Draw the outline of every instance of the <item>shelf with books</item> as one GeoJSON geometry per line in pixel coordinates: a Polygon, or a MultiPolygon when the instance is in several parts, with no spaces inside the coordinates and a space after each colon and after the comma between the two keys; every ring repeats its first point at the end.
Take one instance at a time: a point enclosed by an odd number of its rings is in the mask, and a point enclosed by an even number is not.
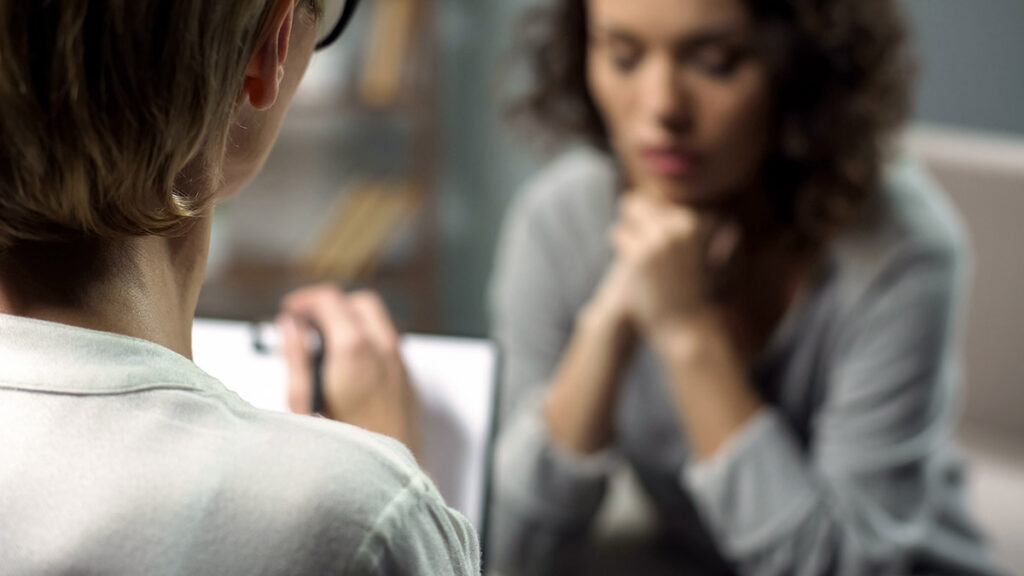
{"type": "Polygon", "coordinates": [[[277,312],[279,299],[290,290],[312,282],[332,281],[347,287],[368,287],[380,290],[393,307],[400,324],[421,331],[437,331],[438,286],[437,149],[440,141],[436,81],[439,51],[433,30],[433,0],[364,0],[352,29],[353,34],[327,52],[316,55],[262,174],[242,194],[219,207],[215,218],[214,251],[219,254],[210,268],[197,312],[201,315],[239,319],[266,318],[277,312]]]}

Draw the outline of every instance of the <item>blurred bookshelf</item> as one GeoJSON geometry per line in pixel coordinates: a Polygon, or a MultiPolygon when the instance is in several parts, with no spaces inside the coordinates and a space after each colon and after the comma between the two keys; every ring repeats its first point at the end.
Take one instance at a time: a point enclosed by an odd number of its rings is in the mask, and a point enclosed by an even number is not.
{"type": "Polygon", "coordinates": [[[433,25],[435,0],[363,0],[353,24],[336,45],[315,54],[263,172],[235,198],[223,202],[216,211],[209,267],[197,311],[198,316],[249,320],[270,318],[278,312],[280,299],[291,290],[311,283],[332,282],[349,289],[370,288],[382,293],[402,329],[434,333],[439,327],[439,271],[440,237],[436,188],[440,131],[437,76],[440,53],[433,25]]]}

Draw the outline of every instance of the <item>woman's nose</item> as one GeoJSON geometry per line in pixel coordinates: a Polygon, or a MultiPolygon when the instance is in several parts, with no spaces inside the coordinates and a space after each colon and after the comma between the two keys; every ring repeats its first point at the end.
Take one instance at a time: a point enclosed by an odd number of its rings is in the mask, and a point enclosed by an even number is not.
{"type": "Polygon", "coordinates": [[[692,128],[693,120],[692,102],[687,90],[682,84],[677,66],[671,57],[659,57],[654,59],[648,69],[643,90],[644,111],[646,116],[657,123],[663,128],[673,132],[683,132],[692,128]]]}

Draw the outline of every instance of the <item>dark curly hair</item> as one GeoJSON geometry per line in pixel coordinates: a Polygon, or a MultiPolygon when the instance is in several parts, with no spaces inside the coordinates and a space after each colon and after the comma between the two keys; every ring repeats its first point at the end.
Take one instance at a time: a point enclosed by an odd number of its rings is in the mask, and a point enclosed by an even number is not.
{"type": "MultiPolygon", "coordinates": [[[[757,51],[769,69],[774,109],[771,140],[762,172],[780,223],[800,242],[818,246],[851,221],[881,186],[884,162],[891,138],[908,116],[915,69],[903,16],[894,0],[743,0],[755,22],[757,51]]],[[[558,139],[570,134],[608,152],[610,145],[604,122],[587,88],[587,25],[586,0],[556,0],[554,5],[532,11],[523,22],[523,33],[533,82],[531,90],[511,107],[512,116],[526,116],[558,139]]]]}

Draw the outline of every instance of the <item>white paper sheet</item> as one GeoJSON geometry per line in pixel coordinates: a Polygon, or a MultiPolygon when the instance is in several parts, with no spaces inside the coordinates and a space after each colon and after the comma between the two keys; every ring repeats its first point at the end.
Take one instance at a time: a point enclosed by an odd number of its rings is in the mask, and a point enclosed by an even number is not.
{"type": "MultiPolygon", "coordinates": [[[[488,478],[488,464],[496,389],[498,354],[496,346],[490,341],[416,335],[403,336],[402,351],[413,385],[421,402],[422,466],[435,482],[449,505],[463,513],[480,532],[484,530],[486,486],[488,478]]],[[[243,322],[197,319],[193,331],[193,356],[196,364],[256,407],[269,410],[286,411],[287,372],[283,358],[272,352],[260,352],[254,345],[254,341],[262,341],[275,351],[276,333],[271,325],[256,326],[243,322]]]]}

